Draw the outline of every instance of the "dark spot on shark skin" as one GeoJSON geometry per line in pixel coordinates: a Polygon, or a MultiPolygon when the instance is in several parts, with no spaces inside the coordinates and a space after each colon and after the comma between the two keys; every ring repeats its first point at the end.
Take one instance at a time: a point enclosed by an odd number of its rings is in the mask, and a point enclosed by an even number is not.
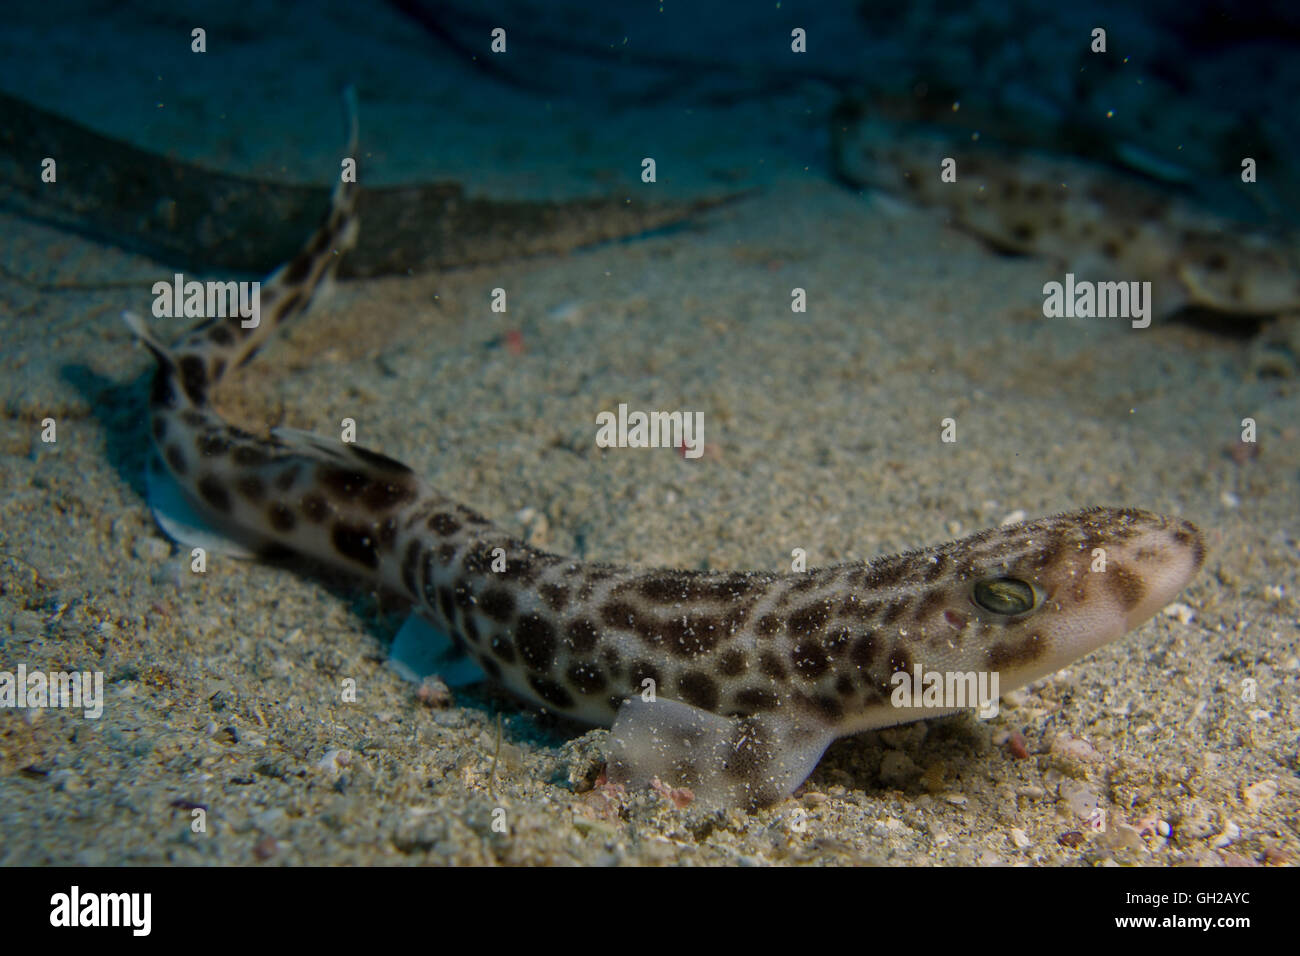
{"type": "Polygon", "coordinates": [[[1122,609],[1127,612],[1139,605],[1146,595],[1147,589],[1140,575],[1117,563],[1112,563],[1100,576],[1107,589],[1117,601],[1122,609]]]}
{"type": "Polygon", "coordinates": [[[337,553],[359,564],[372,569],[378,566],[379,560],[375,542],[370,529],[365,526],[350,525],[341,522],[334,525],[331,531],[331,541],[337,553]]]}
{"type": "Polygon", "coordinates": [[[186,475],[188,468],[184,455],[180,447],[176,443],[172,443],[167,446],[164,454],[167,462],[170,467],[178,476],[182,476],[186,475]]]}
{"type": "Polygon", "coordinates": [[[673,615],[661,624],[659,630],[670,651],[680,657],[690,658],[702,656],[712,651],[724,634],[719,621],[700,615],[673,615]]]}
{"type": "Polygon", "coordinates": [[[165,408],[175,408],[175,387],[173,383],[174,373],[171,368],[165,369],[160,367],[153,377],[153,385],[149,386],[149,405],[165,408]]]}
{"type": "Polygon", "coordinates": [[[520,618],[515,628],[515,641],[524,662],[529,668],[538,673],[547,673],[555,663],[556,637],[553,625],[536,613],[529,613],[520,618]]]}
{"type": "Polygon", "coordinates": [[[209,431],[200,436],[196,442],[196,446],[203,457],[222,457],[231,449],[231,443],[224,435],[216,431],[209,431]]]}
{"type": "Polygon", "coordinates": [[[930,560],[924,563],[925,570],[922,578],[925,583],[930,583],[934,581],[943,574],[947,566],[949,559],[945,554],[941,553],[933,554],[930,560]]]}
{"type": "Polygon", "coordinates": [[[838,721],[843,717],[844,711],[842,703],[836,698],[828,694],[812,695],[797,692],[794,696],[793,703],[800,710],[817,719],[833,723],[838,721]]]}
{"type": "Polygon", "coordinates": [[[512,594],[504,588],[493,586],[486,589],[479,601],[480,608],[489,618],[502,623],[508,622],[514,614],[515,602],[512,594]]]}
{"type": "Polygon", "coordinates": [[[1011,230],[1012,236],[1017,240],[1023,242],[1029,242],[1033,241],[1037,234],[1037,230],[1030,224],[1025,222],[1019,222],[1014,225],[1011,230]]]}
{"type": "Polygon", "coordinates": [[[557,612],[563,611],[569,601],[569,589],[563,585],[552,583],[546,583],[541,586],[539,590],[540,595],[550,609],[557,612]]]}
{"type": "Polygon", "coordinates": [[[578,662],[569,666],[565,674],[566,681],[582,695],[591,695],[599,692],[605,688],[607,683],[606,677],[598,667],[588,662],[578,662]]]}
{"type": "Polygon", "coordinates": [[[734,677],[742,674],[748,669],[748,659],[743,651],[733,649],[723,654],[719,660],[717,666],[718,671],[725,676],[734,677]]]}
{"type": "Polygon", "coordinates": [[[613,594],[623,594],[630,590],[634,590],[646,599],[659,604],[670,604],[684,602],[710,601],[722,603],[731,602],[744,598],[761,585],[752,576],[743,574],[728,574],[716,577],[702,572],[662,571],[658,577],[640,578],[620,585],[614,589],[613,594]]]}
{"type": "Polygon", "coordinates": [[[214,475],[208,474],[203,476],[198,480],[197,488],[200,496],[207,505],[224,514],[231,511],[231,501],[229,492],[223,483],[214,475]]]}
{"type": "Polygon", "coordinates": [[[821,601],[805,607],[791,614],[787,621],[787,633],[792,637],[804,637],[809,636],[820,630],[828,619],[830,610],[827,602],[821,601]]]}
{"type": "Polygon", "coordinates": [[[281,470],[274,480],[274,484],[280,491],[289,491],[295,483],[301,471],[301,467],[297,462],[281,470]]]}
{"type": "Polygon", "coordinates": [[[408,544],[404,553],[400,571],[403,583],[411,595],[418,596],[418,587],[417,574],[422,563],[423,553],[421,542],[417,539],[412,539],[408,544]]]}
{"type": "Polygon", "coordinates": [[[180,375],[182,388],[191,401],[198,405],[206,404],[207,373],[204,361],[197,355],[186,355],[180,358],[178,367],[180,375]]]}
{"type": "Polygon", "coordinates": [[[814,680],[824,674],[829,668],[830,662],[819,642],[811,641],[803,641],[796,645],[792,650],[790,655],[793,666],[800,676],[807,680],[814,680]]]}
{"type": "Polygon", "coordinates": [[[879,558],[857,571],[851,581],[855,586],[866,589],[879,589],[888,588],[900,583],[907,575],[913,564],[909,559],[902,555],[889,557],[879,558]]]}
{"type": "Polygon", "coordinates": [[[471,574],[482,575],[494,573],[494,552],[499,548],[504,552],[505,548],[498,544],[484,542],[470,547],[467,551],[462,562],[464,571],[471,574]]]}
{"type": "Polygon", "coordinates": [[[388,510],[415,496],[413,490],[408,484],[373,479],[364,472],[340,467],[323,467],[318,470],[318,478],[325,487],[338,501],[360,501],[369,511],[376,512],[388,510]]]}
{"type": "Polygon", "coordinates": [[[491,524],[486,518],[469,508],[459,504],[455,506],[456,513],[460,516],[463,523],[478,526],[486,526],[491,524]]]}
{"type": "Polygon", "coordinates": [[[572,697],[564,687],[554,681],[536,674],[528,674],[528,682],[539,697],[548,704],[560,709],[569,709],[573,707],[574,701],[572,697]]]}
{"type": "Polygon", "coordinates": [[[611,678],[616,680],[620,678],[622,674],[621,658],[616,648],[608,646],[601,649],[601,657],[611,678]]]}
{"type": "Polygon", "coordinates": [[[652,621],[647,620],[645,615],[639,614],[633,606],[624,602],[615,601],[604,605],[601,610],[601,619],[607,626],[631,631],[653,646],[661,643],[662,638],[652,621]]]}
{"type": "Polygon", "coordinates": [[[268,463],[271,459],[266,452],[256,446],[248,445],[239,445],[234,448],[232,455],[233,462],[242,467],[259,467],[268,463]]]}
{"type": "Polygon", "coordinates": [[[567,628],[565,644],[573,651],[580,654],[587,654],[595,649],[598,639],[598,632],[595,626],[588,620],[584,618],[578,618],[571,622],[567,628]]]}
{"type": "Polygon", "coordinates": [[[936,588],[925,593],[917,604],[912,615],[914,621],[920,622],[927,618],[943,604],[945,599],[943,591],[936,588]]]}
{"type": "Polygon", "coordinates": [[[778,696],[768,688],[754,687],[743,689],[735,693],[732,698],[734,706],[743,713],[751,713],[757,711],[775,710],[779,707],[780,701],[778,696]]]}
{"type": "Polygon", "coordinates": [[[719,689],[712,677],[700,671],[689,671],[678,677],[677,690],[682,700],[691,705],[710,711],[716,710],[720,697],[719,689]]]}
{"type": "Polygon", "coordinates": [[[841,615],[854,618],[864,623],[875,623],[880,611],[881,602],[877,601],[864,602],[853,594],[848,594],[840,605],[839,611],[841,615]]]}
{"type": "Polygon", "coordinates": [[[259,503],[265,496],[266,490],[265,485],[261,478],[254,474],[246,474],[236,479],[235,486],[240,495],[253,504],[259,503]]]}
{"type": "Polygon", "coordinates": [[[898,673],[906,673],[911,674],[913,670],[913,659],[909,651],[905,648],[896,644],[890,654],[888,661],[888,670],[884,679],[886,689],[890,686],[889,682],[892,675],[898,673]]]}
{"type": "Polygon", "coordinates": [[[889,604],[882,617],[882,623],[889,624],[895,621],[904,614],[909,606],[909,602],[904,599],[900,599],[889,604]]]}
{"type": "Polygon", "coordinates": [[[1205,547],[1203,541],[1195,527],[1189,523],[1183,521],[1183,526],[1173,533],[1173,538],[1176,543],[1184,547],[1191,546],[1193,551],[1194,570],[1200,570],[1204,563],[1205,553],[1205,547]]]}
{"type": "Polygon", "coordinates": [[[497,573],[498,577],[504,581],[516,582],[523,585],[531,585],[539,574],[540,569],[529,549],[519,541],[512,540],[507,543],[506,550],[509,554],[503,570],[497,573]]]}
{"type": "Polygon", "coordinates": [[[398,528],[398,523],[396,517],[390,516],[379,524],[377,531],[377,539],[380,546],[386,551],[391,552],[396,539],[398,528]]]}
{"type": "Polygon", "coordinates": [[[268,509],[268,519],[272,527],[279,532],[286,533],[292,531],[295,526],[296,520],[292,511],[281,502],[273,502],[268,509]]]}
{"type": "Polygon", "coordinates": [[[661,672],[654,664],[644,661],[636,661],[629,668],[630,683],[634,692],[640,693],[646,680],[652,680],[658,692],[662,692],[663,685],[661,672]]]}
{"type": "Polygon", "coordinates": [[[513,644],[508,637],[502,634],[495,634],[490,641],[490,649],[493,654],[502,661],[508,664],[513,664],[516,659],[516,652],[513,644]]]}
{"type": "Polygon", "coordinates": [[[999,670],[1026,666],[1041,656],[1046,651],[1046,643],[1036,631],[1018,641],[1000,642],[989,649],[987,656],[987,665],[990,670],[999,670]]]}
{"type": "Polygon", "coordinates": [[[784,681],[788,676],[784,665],[778,655],[769,651],[765,651],[760,654],[759,661],[759,670],[766,676],[776,681],[784,681]]]}
{"type": "Polygon", "coordinates": [[[301,503],[303,513],[308,520],[314,523],[322,523],[332,512],[332,508],[321,495],[313,492],[304,496],[301,503]]]}
{"type": "Polygon", "coordinates": [[[442,537],[450,537],[460,530],[460,522],[450,515],[438,513],[429,517],[428,528],[436,535],[442,535],[442,537]]]}

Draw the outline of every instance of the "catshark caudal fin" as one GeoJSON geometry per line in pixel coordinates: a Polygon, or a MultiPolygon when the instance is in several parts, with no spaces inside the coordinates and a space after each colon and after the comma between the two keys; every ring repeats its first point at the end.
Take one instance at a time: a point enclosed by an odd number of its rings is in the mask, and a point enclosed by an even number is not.
{"type": "Polygon", "coordinates": [[[356,165],[359,126],[355,92],[350,86],[344,96],[349,140],[344,163],[333,192],[330,209],[324,221],[295,256],[262,280],[251,314],[210,317],[171,347],[165,347],[137,316],[124,316],[130,329],[149,347],[160,364],[152,401],[155,408],[205,407],[209,391],[229,370],[249,360],[285,322],[305,311],[332,277],[343,254],[354,247],[358,231],[356,165]]]}

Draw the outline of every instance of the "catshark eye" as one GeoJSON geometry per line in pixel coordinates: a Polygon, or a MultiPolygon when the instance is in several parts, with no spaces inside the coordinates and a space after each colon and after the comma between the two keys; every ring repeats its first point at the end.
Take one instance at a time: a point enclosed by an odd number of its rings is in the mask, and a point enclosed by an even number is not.
{"type": "Polygon", "coordinates": [[[973,600],[980,608],[999,615],[1014,616],[1027,613],[1035,609],[1041,601],[1041,594],[1033,585],[1022,580],[1008,577],[983,579],[974,585],[973,600]]]}

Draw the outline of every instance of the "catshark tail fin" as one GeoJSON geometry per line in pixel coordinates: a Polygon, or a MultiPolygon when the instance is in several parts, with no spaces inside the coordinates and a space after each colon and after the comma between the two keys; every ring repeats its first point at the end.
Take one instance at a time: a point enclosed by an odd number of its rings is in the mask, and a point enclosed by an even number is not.
{"type": "Polygon", "coordinates": [[[159,377],[169,377],[175,381],[155,384],[155,405],[161,398],[169,408],[182,404],[200,408],[206,404],[208,391],[231,369],[249,360],[283,323],[305,311],[333,277],[342,256],[355,245],[358,228],[356,166],[359,130],[355,89],[348,87],[344,94],[348,144],[327,217],[295,257],[272,272],[263,282],[253,284],[248,313],[232,310],[235,314],[207,319],[170,348],[165,348],[137,315],[126,319],[128,324],[159,361],[159,377]]]}

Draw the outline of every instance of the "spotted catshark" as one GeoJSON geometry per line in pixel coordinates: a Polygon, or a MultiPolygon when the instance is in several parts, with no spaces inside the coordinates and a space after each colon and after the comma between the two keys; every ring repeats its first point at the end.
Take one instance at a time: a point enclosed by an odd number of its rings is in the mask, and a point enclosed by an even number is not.
{"type": "Polygon", "coordinates": [[[839,176],[852,184],[872,187],[947,213],[954,224],[980,237],[999,250],[1048,258],[1086,279],[1151,282],[1154,313],[1166,317],[1189,306],[1226,315],[1269,316],[1300,312],[1300,243],[1296,237],[1270,233],[1215,214],[1182,196],[1115,169],[1073,157],[955,138],[950,131],[875,117],[848,102],[837,113],[832,129],[834,158],[839,176]]]}
{"type": "MultiPolygon", "coordinates": [[[[248,329],[239,316],[208,320],[168,347],[133,314],[126,320],[156,359],[148,416],[160,477],[174,486],[205,523],[251,547],[277,546],[343,569],[368,586],[382,586],[406,597],[435,640],[448,642],[490,678],[531,703],[572,719],[612,727],[607,746],[609,779],[630,787],[655,783],[691,789],[700,802],[754,808],[784,799],[809,775],[832,739],[953,711],[950,700],[906,709],[895,705],[898,673],[996,674],[1003,692],[1043,677],[1143,623],[1171,600],[1204,563],[1203,536],[1190,522],[1131,508],[1092,508],[988,530],[960,540],[893,556],[796,572],[644,569],[581,561],[536,549],[430,486],[408,467],[380,453],[307,433],[278,430],[258,436],[227,424],[209,400],[225,373],[251,358],[288,320],[305,312],[357,237],[356,184],[339,182],[327,218],[298,255],[264,280],[259,324],[248,329]]],[[[163,527],[184,540],[194,528],[180,529],[157,479],[150,496],[163,527]]]]}

